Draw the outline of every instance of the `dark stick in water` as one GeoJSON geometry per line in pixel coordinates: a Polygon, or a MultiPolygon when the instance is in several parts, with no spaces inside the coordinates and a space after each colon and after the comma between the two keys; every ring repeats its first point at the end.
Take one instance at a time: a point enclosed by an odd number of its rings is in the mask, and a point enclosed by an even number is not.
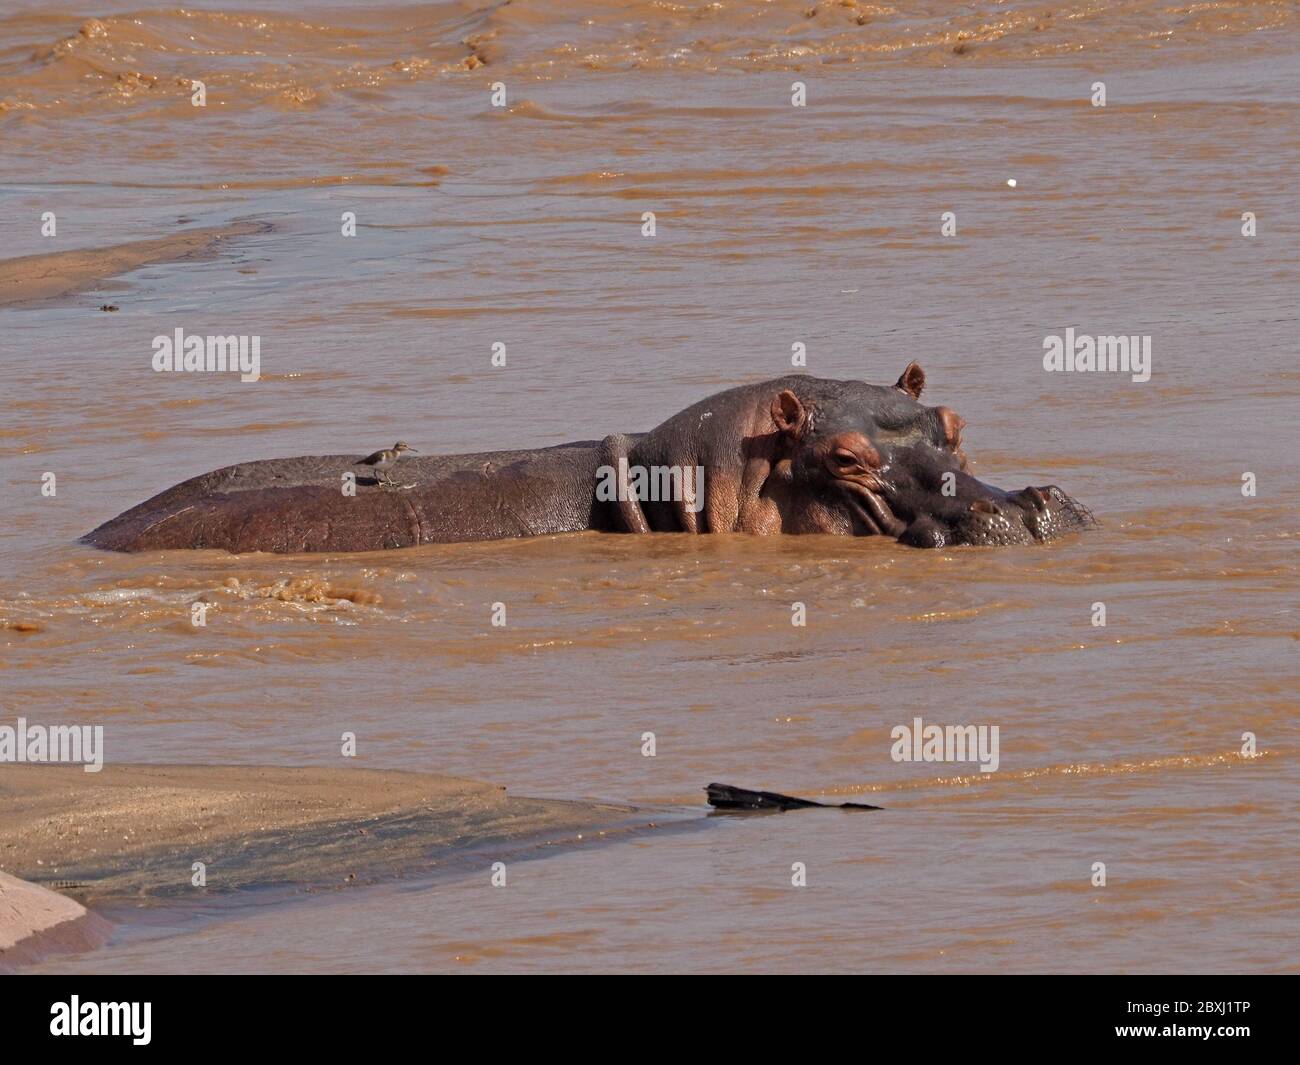
{"type": "Polygon", "coordinates": [[[828,804],[765,791],[756,791],[718,783],[710,783],[706,788],[708,803],[718,809],[729,810],[787,810],[812,807],[872,810],[884,809],[877,806],[855,803],[828,804]]]}

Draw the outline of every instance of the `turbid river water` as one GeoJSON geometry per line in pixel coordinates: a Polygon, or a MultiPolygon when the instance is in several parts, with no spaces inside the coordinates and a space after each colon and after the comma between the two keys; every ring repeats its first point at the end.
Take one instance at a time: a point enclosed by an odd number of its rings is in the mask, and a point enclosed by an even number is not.
{"type": "Polygon", "coordinates": [[[715,818],[515,862],[504,890],[482,872],[217,914],[211,921],[128,920],[107,949],[43,967],[86,970],[1295,971],[1300,957],[1296,655],[1300,20],[1292,4],[1022,3],[470,3],[354,6],[280,0],[167,8],[8,2],[0,23],[0,236],[7,256],[120,243],[248,218],[273,224],[200,261],[148,266],[66,300],[1,309],[0,621],[37,631],[0,630],[3,717],[105,725],[110,760],[339,766],[339,735],[354,731],[364,766],[438,771],[503,782],[520,794],[700,805],[709,780],[871,802],[887,810],[715,818]],[[1100,528],[1042,548],[913,550],[882,539],[577,535],[351,556],[110,555],[75,543],[98,523],[184,477],[255,457],[373,450],[401,437],[427,454],[538,446],[648,428],[712,391],[789,372],[792,344],[806,344],[809,373],[891,383],[910,359],[928,372],[926,400],[959,410],[977,474],[1000,486],[1058,483],[1093,509],[1100,528]],[[152,372],[151,338],[176,330],[261,335],[262,380],[152,372]],[[1066,330],[1151,337],[1151,375],[1044,372],[1043,340],[1066,330]],[[893,760],[891,730],[914,720],[999,727],[999,767],[893,760]],[[206,627],[189,623],[197,599],[212,603],[206,627]],[[192,107],[189,79],[204,80],[207,107],[192,107]]]}

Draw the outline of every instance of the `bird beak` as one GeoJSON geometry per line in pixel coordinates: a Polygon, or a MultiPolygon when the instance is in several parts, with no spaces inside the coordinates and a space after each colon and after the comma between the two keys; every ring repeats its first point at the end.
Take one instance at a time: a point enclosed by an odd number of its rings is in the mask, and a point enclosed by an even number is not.
{"type": "Polygon", "coordinates": [[[418,450],[410,447],[409,446],[406,450],[413,453],[419,453],[418,450]]]}

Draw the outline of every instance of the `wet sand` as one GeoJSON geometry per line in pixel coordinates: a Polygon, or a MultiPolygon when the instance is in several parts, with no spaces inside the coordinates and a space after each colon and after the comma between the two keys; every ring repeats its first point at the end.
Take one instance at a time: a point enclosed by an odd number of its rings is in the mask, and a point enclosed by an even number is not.
{"type": "Polygon", "coordinates": [[[170,236],[136,241],[105,247],[95,247],[0,259],[0,307],[61,300],[93,287],[107,279],[157,263],[200,260],[217,254],[224,241],[271,230],[267,223],[237,222],[226,225],[186,230],[170,236]]]}
{"type": "Polygon", "coordinates": [[[50,893],[48,887],[97,905],[211,897],[254,888],[312,890],[430,874],[451,854],[491,845],[498,856],[586,836],[599,838],[647,824],[656,814],[621,805],[515,798],[500,786],[433,774],[352,769],[209,766],[109,766],[93,775],[78,767],[2,765],[0,769],[0,893],[0,963],[27,962],[47,953],[87,950],[107,940],[105,921],[88,915],[77,900],[50,893]],[[195,884],[194,862],[203,862],[205,883],[195,884]]]}

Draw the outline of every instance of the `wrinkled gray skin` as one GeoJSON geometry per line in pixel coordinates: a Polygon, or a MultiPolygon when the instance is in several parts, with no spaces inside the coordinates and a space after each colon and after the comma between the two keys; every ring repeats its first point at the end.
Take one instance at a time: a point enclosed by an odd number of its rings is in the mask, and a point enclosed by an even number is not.
{"type": "Polygon", "coordinates": [[[960,449],[961,418],[946,408],[919,404],[925,375],[912,363],[893,387],[797,375],[722,392],[687,409],[646,434],[618,435],[535,450],[403,458],[390,474],[399,487],[380,487],[353,455],[266,460],[229,467],[185,481],[109,521],[84,538],[91,545],[121,551],[191,548],[280,552],[357,551],[583,531],[800,533],[887,535],[914,546],[1030,544],[1090,525],[1090,514],[1054,486],[1006,492],[971,477],[960,449]],[[606,501],[595,492],[601,467],[618,469],[621,458],[633,466],[704,468],[703,503],[693,513],[691,492],[678,501],[606,501]],[[341,492],[345,472],[356,474],[356,495],[341,492]]]}

